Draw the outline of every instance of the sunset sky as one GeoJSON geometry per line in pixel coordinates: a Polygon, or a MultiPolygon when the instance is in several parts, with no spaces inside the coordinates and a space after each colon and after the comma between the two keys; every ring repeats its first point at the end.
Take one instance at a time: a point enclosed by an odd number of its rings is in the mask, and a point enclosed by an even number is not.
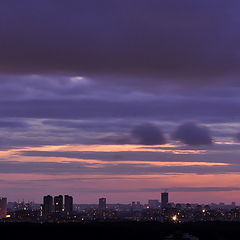
{"type": "Polygon", "coordinates": [[[145,202],[149,199],[159,199],[161,190],[167,189],[170,193],[170,201],[206,203],[215,202],[240,202],[240,2],[236,0],[117,0],[0,0],[0,197],[5,196],[11,201],[26,199],[41,202],[43,195],[70,194],[77,203],[96,203],[99,197],[107,197],[107,201],[113,203],[145,202]]]}

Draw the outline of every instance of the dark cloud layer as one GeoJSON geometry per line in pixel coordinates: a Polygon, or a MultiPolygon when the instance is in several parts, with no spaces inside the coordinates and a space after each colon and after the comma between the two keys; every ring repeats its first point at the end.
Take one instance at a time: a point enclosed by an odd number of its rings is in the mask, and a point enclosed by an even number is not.
{"type": "Polygon", "coordinates": [[[212,1],[204,0],[191,1],[187,0],[177,1],[179,0],[167,1],[152,0],[114,1],[108,0],[100,2],[96,0],[70,1],[59,0],[61,1],[2,0],[0,4],[0,50],[1,54],[0,61],[1,72],[74,72],[92,75],[98,74],[109,75],[162,76],[176,78],[181,78],[193,76],[197,77],[201,76],[201,82],[213,76],[217,77],[222,75],[239,73],[239,9],[239,2],[234,0],[229,1],[217,0],[212,1]]]}
{"type": "Polygon", "coordinates": [[[218,165],[209,167],[203,166],[194,165],[190,166],[155,166],[148,164],[144,163],[140,164],[133,163],[129,163],[107,164],[103,165],[98,163],[68,162],[28,162],[6,161],[0,161],[0,173],[34,173],[50,175],[63,174],[67,175],[70,174],[88,175],[95,174],[113,175],[117,174],[126,175],[145,175],[164,174],[168,174],[193,173],[201,175],[208,174],[218,174],[235,173],[239,173],[240,169],[240,166],[234,164],[223,166],[218,165]]]}
{"type": "Polygon", "coordinates": [[[207,127],[203,126],[200,125],[194,122],[186,122],[179,126],[172,135],[175,140],[179,140],[185,144],[190,145],[211,145],[212,143],[212,138],[210,132],[210,131],[207,127]]]}
{"type": "Polygon", "coordinates": [[[90,118],[139,118],[146,119],[179,121],[191,119],[203,120],[207,122],[219,122],[236,121],[240,120],[239,107],[239,100],[232,100],[227,101],[223,99],[215,99],[209,100],[185,98],[187,99],[178,99],[170,96],[163,99],[154,101],[149,99],[144,100],[120,101],[114,101],[102,99],[77,99],[73,100],[69,99],[63,100],[50,100],[46,99],[36,100],[25,100],[17,101],[13,100],[0,102],[0,109],[2,116],[7,117],[40,118],[85,119],[90,118]]]}

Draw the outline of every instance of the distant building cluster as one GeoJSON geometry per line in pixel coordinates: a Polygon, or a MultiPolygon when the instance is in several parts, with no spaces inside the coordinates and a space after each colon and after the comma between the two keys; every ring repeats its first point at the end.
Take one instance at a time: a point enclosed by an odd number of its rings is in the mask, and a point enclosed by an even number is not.
{"type": "Polygon", "coordinates": [[[159,200],[157,199],[148,200],[148,204],[141,204],[139,201],[128,204],[108,204],[106,198],[99,198],[98,204],[73,204],[73,196],[65,195],[52,196],[50,195],[44,196],[42,204],[38,204],[31,202],[11,202],[7,203],[7,198],[0,198],[0,221],[9,222],[83,222],[106,221],[147,221],[170,222],[212,221],[240,221],[240,209],[234,202],[229,205],[225,205],[224,203],[207,205],[191,204],[188,203],[184,204],[169,202],[169,196],[168,192],[162,192],[159,200]]]}
{"type": "Polygon", "coordinates": [[[72,214],[73,212],[73,197],[68,195],[64,195],[64,199],[62,195],[56,196],[53,199],[53,197],[49,195],[43,197],[43,204],[41,209],[42,211],[42,216],[44,217],[48,217],[49,215],[56,214],[64,214],[68,216],[72,214]]]}

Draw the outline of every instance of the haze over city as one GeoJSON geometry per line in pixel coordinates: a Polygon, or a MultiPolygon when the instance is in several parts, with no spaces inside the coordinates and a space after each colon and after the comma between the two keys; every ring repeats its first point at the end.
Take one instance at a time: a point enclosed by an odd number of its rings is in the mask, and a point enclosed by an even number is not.
{"type": "Polygon", "coordinates": [[[106,197],[109,203],[128,203],[134,201],[146,202],[150,199],[160,199],[160,193],[166,189],[171,195],[170,202],[212,203],[211,202],[240,203],[240,68],[239,1],[207,0],[174,0],[170,1],[148,0],[99,1],[95,0],[65,1],[0,0],[0,185],[0,197],[7,197],[8,201],[33,200],[40,203],[45,195],[69,194],[79,203],[95,203],[99,197],[106,197]]]}

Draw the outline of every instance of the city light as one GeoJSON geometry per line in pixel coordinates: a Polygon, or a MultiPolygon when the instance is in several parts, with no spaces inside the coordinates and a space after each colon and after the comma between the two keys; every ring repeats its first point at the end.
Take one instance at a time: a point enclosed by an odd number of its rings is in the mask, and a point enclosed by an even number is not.
{"type": "Polygon", "coordinates": [[[240,207],[236,206],[234,201],[229,205],[221,203],[217,204],[213,203],[209,205],[184,203],[177,203],[169,202],[169,192],[164,192],[163,194],[159,194],[159,199],[151,199],[146,203],[142,203],[139,201],[134,201],[129,204],[108,203],[106,197],[102,197],[97,200],[95,204],[85,204],[73,203],[73,197],[69,195],[65,195],[51,196],[52,195],[43,196],[43,203],[25,202],[7,202],[7,198],[1,198],[0,204],[2,213],[0,221],[9,222],[32,222],[36,223],[51,222],[61,223],[72,222],[90,222],[101,221],[105,222],[120,221],[130,221],[145,222],[149,221],[154,222],[170,222],[177,223],[203,221],[240,221],[240,207]]]}

